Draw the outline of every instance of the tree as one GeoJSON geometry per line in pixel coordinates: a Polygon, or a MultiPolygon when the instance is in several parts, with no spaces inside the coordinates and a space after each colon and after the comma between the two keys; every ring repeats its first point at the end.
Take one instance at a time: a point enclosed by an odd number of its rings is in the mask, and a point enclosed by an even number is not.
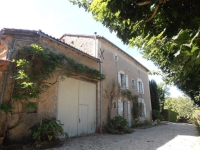
{"type": "Polygon", "coordinates": [[[165,84],[161,83],[157,85],[157,89],[159,102],[160,106],[160,112],[162,112],[164,108],[164,103],[165,99],[169,97],[170,95],[169,89],[165,84]]]}
{"type": "Polygon", "coordinates": [[[125,44],[138,47],[145,58],[152,60],[157,67],[161,70],[164,80],[168,83],[175,84],[180,89],[193,99],[196,103],[200,105],[200,101],[196,99],[200,94],[200,79],[199,81],[200,73],[200,33],[200,4],[199,0],[128,0],[70,0],[72,3],[84,8],[86,11],[91,12],[95,20],[99,21],[111,31],[115,31],[117,35],[125,44]]]}
{"type": "Polygon", "coordinates": [[[153,80],[152,79],[149,83],[150,87],[150,91],[151,99],[152,110],[155,110],[160,111],[159,97],[158,96],[157,83],[153,80]]]}
{"type": "Polygon", "coordinates": [[[194,104],[194,102],[190,100],[190,99],[186,97],[181,97],[175,98],[169,97],[171,98],[167,98],[165,101],[164,105],[164,109],[167,109],[176,113],[177,113],[179,119],[181,117],[190,118],[192,115],[193,110],[197,109],[197,108],[194,104]]]}
{"type": "Polygon", "coordinates": [[[159,101],[163,101],[170,96],[169,87],[163,83],[159,83],[157,86],[158,93],[159,101]]]}

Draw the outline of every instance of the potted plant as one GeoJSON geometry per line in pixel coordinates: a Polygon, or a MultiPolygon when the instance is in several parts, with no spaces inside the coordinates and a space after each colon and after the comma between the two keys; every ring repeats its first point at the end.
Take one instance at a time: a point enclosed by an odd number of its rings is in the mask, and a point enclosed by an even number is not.
{"type": "Polygon", "coordinates": [[[49,148],[54,146],[52,145],[56,146],[61,143],[59,141],[59,136],[64,135],[66,139],[68,137],[67,133],[64,132],[63,127],[62,129],[63,124],[61,124],[61,122],[54,117],[49,117],[47,118],[42,118],[40,122],[38,123],[37,123],[30,128],[28,129],[31,130],[33,140],[35,141],[35,147],[38,148],[49,148]]]}

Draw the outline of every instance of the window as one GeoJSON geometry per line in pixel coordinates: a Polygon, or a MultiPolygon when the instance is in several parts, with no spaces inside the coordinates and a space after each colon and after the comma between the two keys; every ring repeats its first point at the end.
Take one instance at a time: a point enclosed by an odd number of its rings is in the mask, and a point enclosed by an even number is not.
{"type": "Polygon", "coordinates": [[[114,55],[114,58],[117,63],[118,60],[118,56],[116,55],[114,55]]]}
{"type": "Polygon", "coordinates": [[[135,89],[135,81],[132,77],[131,84],[132,82],[132,89],[135,89]]]}
{"type": "Polygon", "coordinates": [[[143,94],[144,94],[144,87],[143,83],[141,79],[138,79],[137,81],[137,85],[138,93],[143,94]]]}
{"type": "Polygon", "coordinates": [[[124,112],[124,106],[123,108],[124,105],[122,101],[120,100],[118,100],[118,115],[123,116],[124,112]]]}
{"type": "Polygon", "coordinates": [[[138,117],[142,117],[146,118],[146,104],[144,103],[144,99],[140,99],[139,97],[138,102],[138,109],[139,113],[138,111],[138,117]]]}
{"type": "Polygon", "coordinates": [[[123,88],[129,89],[128,75],[125,75],[125,73],[121,71],[119,71],[118,74],[118,82],[120,87],[123,88]]]}
{"type": "Polygon", "coordinates": [[[120,87],[123,88],[124,88],[125,80],[125,74],[122,72],[118,72],[118,82],[120,87]]]}

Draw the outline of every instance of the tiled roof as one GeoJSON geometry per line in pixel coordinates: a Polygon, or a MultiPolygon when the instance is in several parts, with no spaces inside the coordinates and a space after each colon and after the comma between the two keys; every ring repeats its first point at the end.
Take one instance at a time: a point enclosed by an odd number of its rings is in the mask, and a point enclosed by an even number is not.
{"type": "MultiPolygon", "coordinates": [[[[148,69],[134,58],[130,55],[128,54],[116,45],[107,39],[102,36],[98,35],[97,34],[96,38],[102,39],[107,42],[114,46],[115,47],[120,51],[126,55],[133,60],[142,67],[148,72],[150,70],[148,69]]],[[[61,41],[63,37],[64,39],[65,36],[80,37],[90,38],[94,38],[94,35],[90,35],[78,34],[69,34],[65,33],[60,39],[61,41]]]]}
{"type": "Polygon", "coordinates": [[[99,59],[92,56],[80,50],[65,43],[61,41],[61,40],[54,37],[45,33],[40,30],[36,31],[38,30],[34,30],[18,29],[8,28],[4,28],[0,30],[0,34],[5,35],[23,35],[34,36],[45,37],[64,46],[69,48],[74,51],[82,55],[94,60],[98,62],[100,61],[99,59]]]}

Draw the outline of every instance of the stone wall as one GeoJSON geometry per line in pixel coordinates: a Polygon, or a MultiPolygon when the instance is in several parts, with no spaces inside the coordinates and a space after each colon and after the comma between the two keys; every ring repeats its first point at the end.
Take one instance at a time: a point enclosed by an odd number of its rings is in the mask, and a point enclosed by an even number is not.
{"type": "MultiPolygon", "coordinates": [[[[148,74],[146,70],[138,64],[131,58],[127,56],[127,55],[120,51],[115,47],[110,44],[104,40],[99,39],[101,40],[97,41],[102,44],[99,44],[99,49],[100,49],[104,50],[103,57],[104,55],[104,59],[102,59],[103,64],[102,62],[103,69],[102,67],[103,72],[102,73],[106,75],[106,79],[103,83],[103,89],[105,89],[107,84],[111,83],[113,79],[118,83],[118,71],[121,71],[125,73],[125,75],[128,75],[129,88],[128,88],[133,94],[134,95],[144,99],[146,106],[147,114],[146,118],[151,121],[151,104],[149,87],[149,83],[148,74]],[[143,81],[144,85],[144,94],[139,94],[138,92],[136,83],[138,78],[139,78],[143,81]],[[135,79],[135,87],[133,90],[131,79],[135,79]],[[118,60],[116,61],[114,56],[118,56],[118,60]]],[[[105,98],[105,93],[104,91],[103,108],[103,121],[105,125],[107,121],[107,112],[109,103],[108,99],[105,98]]],[[[112,116],[114,116],[118,115],[118,113],[117,108],[113,109],[112,116]]],[[[131,100],[130,102],[131,104],[131,109],[133,104],[131,100]]]]}
{"type": "MultiPolygon", "coordinates": [[[[9,131],[9,139],[12,141],[18,141],[22,140],[27,139],[28,136],[30,136],[30,131],[27,130],[34,124],[38,122],[44,117],[53,116],[57,117],[57,102],[58,96],[57,98],[58,88],[58,81],[57,83],[52,85],[47,91],[41,94],[38,103],[37,112],[35,113],[28,113],[22,114],[22,107],[19,103],[15,102],[14,103],[14,110],[10,116],[9,128],[15,125],[20,117],[23,116],[18,125],[9,131]]],[[[33,43],[37,44],[52,51],[56,53],[62,53],[68,57],[73,59],[77,62],[85,65],[93,69],[97,69],[98,71],[98,62],[80,54],[80,53],[76,52],[73,50],[55,42],[47,38],[43,37],[42,38],[30,36],[22,36],[24,35],[19,36],[3,35],[4,40],[12,47],[15,40],[16,39],[30,40],[34,42],[29,42],[18,40],[15,45],[13,54],[11,59],[14,59],[17,54],[17,52],[21,50],[23,47],[28,46],[33,43]]],[[[9,73],[5,91],[5,95],[3,101],[6,101],[12,99],[11,96],[12,91],[13,87],[13,83],[12,78],[10,78],[12,75],[12,71],[11,71],[13,66],[11,64],[9,73]]],[[[56,76],[60,76],[60,75],[56,70],[54,73],[54,77],[46,81],[47,82],[52,83],[56,81],[56,76]]],[[[2,90],[2,83],[5,72],[3,72],[3,74],[0,78],[0,90],[2,90]]],[[[1,120],[6,115],[2,113],[0,114],[1,120]]],[[[83,79],[83,77],[79,76],[74,76],[74,78],[83,79]]],[[[4,49],[4,47],[0,45],[0,51],[4,49]]],[[[91,81],[96,83],[98,82],[96,81],[91,81]]],[[[38,65],[40,64],[36,64],[34,65],[38,65]]]]}

